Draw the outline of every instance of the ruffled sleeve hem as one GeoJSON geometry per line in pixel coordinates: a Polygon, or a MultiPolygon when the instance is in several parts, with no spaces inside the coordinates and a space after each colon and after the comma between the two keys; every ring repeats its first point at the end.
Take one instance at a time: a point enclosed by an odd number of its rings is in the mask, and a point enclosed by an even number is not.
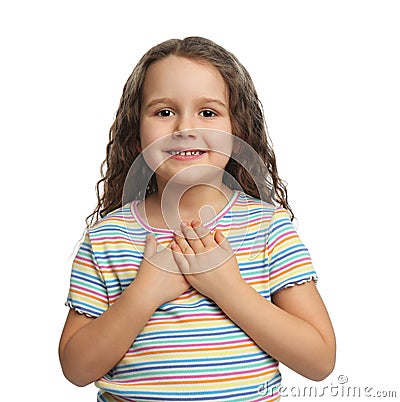
{"type": "Polygon", "coordinates": [[[275,289],[273,293],[276,293],[280,291],[281,290],[293,287],[297,285],[299,285],[313,281],[317,284],[318,280],[318,278],[317,274],[309,274],[311,275],[302,278],[302,279],[295,281],[284,283],[277,289],[275,289]]]}
{"type": "Polygon", "coordinates": [[[68,302],[65,302],[65,306],[66,306],[73,310],[79,314],[84,315],[90,318],[98,318],[98,315],[92,314],[77,307],[73,305],[74,304],[70,301],[66,301],[68,302]]]}

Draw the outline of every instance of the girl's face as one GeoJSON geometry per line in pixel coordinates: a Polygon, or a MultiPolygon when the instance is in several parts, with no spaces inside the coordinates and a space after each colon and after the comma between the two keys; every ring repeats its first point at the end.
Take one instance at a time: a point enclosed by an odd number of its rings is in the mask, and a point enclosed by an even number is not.
{"type": "Polygon", "coordinates": [[[154,63],[148,68],[144,82],[140,120],[140,132],[141,146],[139,150],[143,152],[146,161],[152,169],[156,171],[158,180],[162,178],[167,181],[174,177],[178,181],[183,180],[187,184],[194,183],[199,180],[206,180],[207,174],[218,175],[222,175],[232,150],[231,123],[229,108],[229,96],[227,87],[219,71],[214,67],[207,63],[176,56],[169,56],[154,63]]]}

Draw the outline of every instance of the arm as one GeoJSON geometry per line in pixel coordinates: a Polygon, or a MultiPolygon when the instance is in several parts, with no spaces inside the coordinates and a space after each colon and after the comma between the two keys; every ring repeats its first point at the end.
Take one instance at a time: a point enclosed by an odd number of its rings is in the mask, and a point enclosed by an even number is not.
{"type": "Polygon", "coordinates": [[[141,286],[134,282],[125,290],[121,296],[107,311],[97,318],[89,318],[71,310],[68,315],[60,341],[59,354],[61,364],[64,374],[69,381],[79,386],[84,386],[98,379],[118,363],[147,322],[155,310],[154,305],[144,299],[142,295],[141,286]]]}
{"type": "Polygon", "coordinates": [[[327,312],[315,286],[314,281],[282,290],[273,296],[273,304],[260,295],[249,285],[243,282],[237,282],[225,288],[230,291],[221,292],[214,300],[227,315],[241,328],[265,351],[279,361],[300,374],[312,380],[321,380],[325,378],[332,372],[335,361],[335,338],[332,326],[327,312]]]}
{"type": "Polygon", "coordinates": [[[333,370],[335,359],[335,338],[328,314],[313,282],[281,290],[274,295],[272,303],[259,294],[243,280],[235,257],[228,242],[220,232],[215,232],[215,237],[197,222],[188,227],[182,226],[184,237],[176,236],[176,245],[172,246],[177,263],[183,272],[193,273],[185,276],[192,286],[215,302],[225,313],[234,322],[256,342],[267,353],[302,375],[314,380],[322,380],[333,370]],[[224,262],[216,268],[206,271],[198,268],[208,266],[212,267],[215,260],[224,262]]]}
{"type": "Polygon", "coordinates": [[[64,374],[69,381],[79,386],[84,386],[96,380],[113,368],[124,355],[150,318],[158,306],[181,295],[190,286],[182,275],[162,270],[151,264],[153,256],[158,256],[167,250],[165,249],[156,255],[156,240],[152,236],[146,241],[145,255],[136,278],[125,290],[119,298],[99,318],[89,318],[72,310],[69,312],[59,344],[59,357],[64,374]]]}

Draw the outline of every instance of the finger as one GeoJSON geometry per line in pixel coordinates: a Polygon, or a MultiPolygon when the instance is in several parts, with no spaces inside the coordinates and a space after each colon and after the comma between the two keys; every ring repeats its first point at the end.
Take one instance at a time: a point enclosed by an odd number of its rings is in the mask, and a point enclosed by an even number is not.
{"type": "Polygon", "coordinates": [[[193,228],[197,235],[200,239],[205,247],[210,247],[215,246],[215,243],[214,238],[210,230],[203,226],[199,220],[196,220],[191,222],[193,228]]]}
{"type": "Polygon", "coordinates": [[[204,251],[204,245],[195,231],[192,227],[182,223],[181,225],[181,229],[185,238],[187,243],[189,244],[191,248],[196,254],[204,251]]]}
{"type": "Polygon", "coordinates": [[[228,240],[223,234],[221,231],[217,230],[216,229],[214,236],[215,241],[225,250],[230,251],[232,251],[230,244],[228,240]]]}
{"type": "Polygon", "coordinates": [[[176,232],[175,233],[175,241],[178,246],[179,246],[180,250],[183,254],[194,254],[194,252],[184,236],[185,235],[180,236],[180,234],[176,232]]]}
{"type": "Polygon", "coordinates": [[[183,253],[179,246],[176,242],[176,241],[172,240],[170,244],[171,244],[171,248],[174,253],[176,253],[183,254],[183,253]]]}
{"type": "Polygon", "coordinates": [[[181,273],[189,273],[190,269],[189,263],[188,262],[179,246],[176,242],[172,242],[171,248],[174,259],[181,273]]]}
{"type": "Polygon", "coordinates": [[[144,258],[148,259],[149,258],[156,254],[157,250],[157,242],[155,238],[152,234],[149,233],[146,235],[146,239],[144,251],[144,258]]]}

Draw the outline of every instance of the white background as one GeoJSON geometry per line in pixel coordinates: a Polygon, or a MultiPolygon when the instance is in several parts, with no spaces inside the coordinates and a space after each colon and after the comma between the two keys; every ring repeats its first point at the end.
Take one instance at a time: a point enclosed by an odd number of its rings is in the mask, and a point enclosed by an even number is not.
{"type": "MultiPolygon", "coordinates": [[[[94,186],[99,177],[99,166],[104,157],[108,135],[126,79],[142,54],[152,46],[168,38],[195,35],[208,37],[236,54],[252,75],[264,106],[270,133],[277,156],[280,175],[289,183],[289,196],[298,220],[298,231],[310,250],[320,278],[319,287],[334,323],[338,344],[336,369],[323,383],[313,383],[282,367],[286,387],[316,386],[321,393],[324,386],[338,385],[338,375],[347,375],[349,386],[370,386],[377,390],[397,390],[400,398],[399,373],[399,207],[400,65],[400,16],[398,1],[216,1],[210,2],[168,1],[98,1],[19,1],[2,3],[0,11],[1,61],[1,244],[1,400],[70,401],[95,401],[95,387],[77,388],[65,381],[58,363],[57,345],[67,311],[63,304],[68,291],[71,254],[84,229],[84,220],[96,204],[94,186]]],[[[288,391],[287,401],[321,399],[295,397],[288,391]]]]}

